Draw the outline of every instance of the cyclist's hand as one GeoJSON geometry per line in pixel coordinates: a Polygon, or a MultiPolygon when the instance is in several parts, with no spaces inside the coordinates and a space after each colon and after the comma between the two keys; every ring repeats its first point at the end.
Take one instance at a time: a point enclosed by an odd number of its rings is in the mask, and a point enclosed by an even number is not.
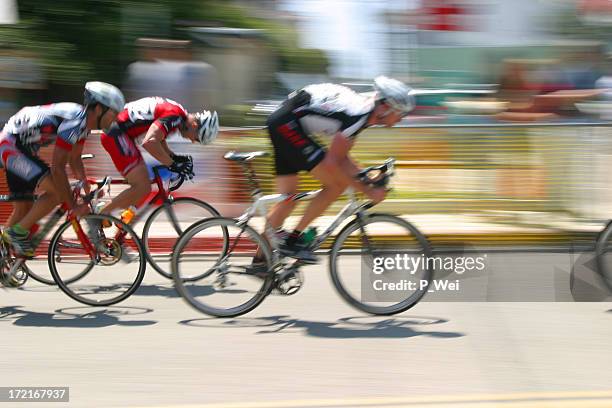
{"type": "Polygon", "coordinates": [[[192,179],[194,177],[193,166],[192,162],[179,162],[175,161],[169,168],[169,170],[178,174],[188,179],[192,179]]]}
{"type": "Polygon", "coordinates": [[[367,191],[366,194],[368,197],[372,202],[372,203],[376,204],[384,200],[386,196],[387,192],[386,188],[382,187],[375,187],[377,188],[372,188],[367,191]]]}
{"type": "Polygon", "coordinates": [[[173,155],[172,158],[175,162],[180,163],[184,163],[191,162],[192,164],[192,157],[188,155],[173,155]]]}
{"type": "Polygon", "coordinates": [[[90,209],[88,204],[79,204],[72,208],[71,213],[73,215],[77,217],[81,217],[89,213],[90,209]]]}

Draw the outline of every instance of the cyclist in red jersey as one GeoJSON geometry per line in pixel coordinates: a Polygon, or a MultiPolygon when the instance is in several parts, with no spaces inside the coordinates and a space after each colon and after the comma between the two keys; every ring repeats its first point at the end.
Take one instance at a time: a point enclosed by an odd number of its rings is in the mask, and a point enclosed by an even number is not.
{"type": "Polygon", "coordinates": [[[111,157],[116,168],[125,178],[130,187],[117,196],[99,212],[109,215],[113,210],[126,208],[135,205],[151,191],[149,175],[141,154],[135,142],[136,138],[144,134],[142,147],[162,164],[168,166],[169,170],[189,177],[193,177],[193,166],[190,157],[176,154],[169,149],[166,138],[169,133],[178,130],[184,138],[203,144],[208,144],[215,140],[219,127],[217,112],[205,111],[190,114],[178,103],[172,100],[160,97],[147,97],[126,104],[125,109],[117,116],[116,121],[107,133],[102,134],[101,143],[111,157]]]}

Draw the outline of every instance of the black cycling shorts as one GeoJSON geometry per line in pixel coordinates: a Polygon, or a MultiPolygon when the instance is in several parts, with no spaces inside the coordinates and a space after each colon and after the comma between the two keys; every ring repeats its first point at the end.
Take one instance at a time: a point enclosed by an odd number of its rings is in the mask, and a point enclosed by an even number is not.
{"type": "Polygon", "coordinates": [[[41,159],[27,150],[28,149],[19,148],[14,145],[4,146],[0,146],[0,151],[2,151],[2,164],[5,169],[5,173],[8,186],[11,193],[17,196],[24,195],[29,195],[33,193],[42,179],[50,172],[49,166],[41,159]]]}
{"type": "Polygon", "coordinates": [[[270,115],[267,121],[267,127],[274,148],[276,175],[289,175],[296,174],[300,171],[310,171],[322,161],[326,153],[325,149],[305,132],[300,124],[298,119],[292,111],[290,100],[284,102],[277,110],[270,115]]]}

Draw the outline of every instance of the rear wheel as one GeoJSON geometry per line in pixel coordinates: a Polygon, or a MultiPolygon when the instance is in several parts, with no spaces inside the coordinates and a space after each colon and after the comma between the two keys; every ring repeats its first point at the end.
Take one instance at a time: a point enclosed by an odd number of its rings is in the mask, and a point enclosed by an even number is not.
{"type": "Polygon", "coordinates": [[[603,281],[610,291],[612,291],[612,222],[610,222],[599,236],[596,244],[596,248],[597,270],[603,281]]]}
{"type": "Polygon", "coordinates": [[[247,225],[242,225],[232,218],[215,217],[195,223],[179,238],[173,252],[171,262],[173,276],[176,288],[186,302],[200,312],[216,317],[233,317],[249,312],[259,305],[271,290],[274,282],[273,257],[267,241],[257,232],[247,225]],[[252,269],[252,261],[259,247],[263,260],[262,265],[258,270],[252,269]]]}

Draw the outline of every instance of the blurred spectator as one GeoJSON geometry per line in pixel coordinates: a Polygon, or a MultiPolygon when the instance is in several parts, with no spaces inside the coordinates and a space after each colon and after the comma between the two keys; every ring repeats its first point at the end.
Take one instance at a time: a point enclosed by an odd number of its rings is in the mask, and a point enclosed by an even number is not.
{"type": "Polygon", "coordinates": [[[499,89],[497,98],[503,101],[507,101],[516,104],[525,104],[530,100],[534,93],[533,87],[529,83],[527,77],[526,67],[524,62],[520,60],[504,60],[499,81],[499,89]]]}

